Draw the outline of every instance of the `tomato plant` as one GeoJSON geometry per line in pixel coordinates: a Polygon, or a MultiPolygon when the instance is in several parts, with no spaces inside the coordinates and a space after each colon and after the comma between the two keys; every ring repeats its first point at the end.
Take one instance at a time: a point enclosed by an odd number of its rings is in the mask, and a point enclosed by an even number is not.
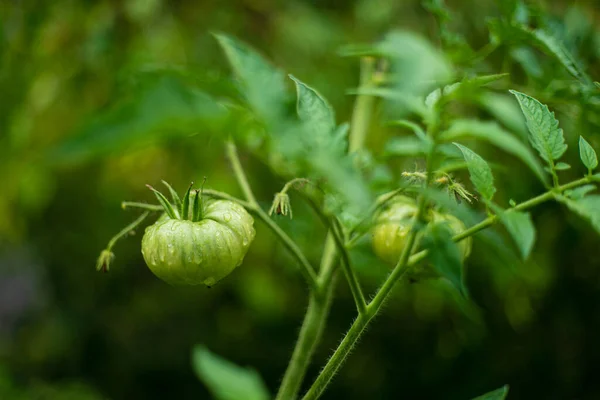
{"type": "MultiPolygon", "coordinates": [[[[302,396],[307,400],[319,398],[341,367],[400,282],[427,268],[426,280],[442,281],[462,302],[472,302],[466,283],[465,263],[476,246],[475,235],[495,225],[503,225],[523,261],[531,255],[537,233],[529,210],[546,202],[557,201],[592,223],[600,231],[600,196],[593,193],[600,179],[596,152],[583,136],[578,137],[580,167],[573,167],[562,160],[573,153],[553,111],[535,96],[548,96],[546,91],[513,85],[506,70],[490,70],[482,61],[499,47],[499,42],[524,41],[544,50],[571,77],[566,89],[581,102],[581,109],[597,108],[600,101],[599,84],[593,81],[571,53],[545,31],[521,23],[515,9],[509,20],[501,19],[491,24],[491,41],[479,54],[465,50],[467,60],[447,57],[425,39],[408,31],[393,31],[375,43],[344,47],[341,54],[360,60],[361,72],[351,119],[340,124],[332,105],[318,90],[294,76],[287,77],[249,45],[227,34],[214,34],[232,68],[237,90],[225,100],[189,90],[181,97],[190,110],[209,108],[226,120],[216,130],[229,132],[221,141],[244,198],[215,190],[188,190],[182,201],[169,186],[173,201],[155,191],[159,205],[125,202],[124,207],[145,209],[145,213],[113,238],[98,260],[97,269],[107,271],[114,258],[112,249],[116,241],[142,222],[149,212],[164,212],[145,232],[141,245],[143,257],[154,274],[168,283],[213,285],[224,280],[242,262],[255,235],[252,214],[266,226],[289,252],[309,290],[309,303],[297,342],[276,397],[281,400],[297,398],[302,392],[304,379],[324,331],[339,275],[343,275],[355,305],[356,316],[336,349],[302,396]],[[277,222],[277,217],[292,217],[291,190],[300,194],[328,230],[319,267],[277,222]],[[540,193],[516,202],[497,185],[498,165],[485,159],[499,151],[517,159],[522,170],[538,179],[540,193]],[[238,145],[288,182],[276,193],[268,214],[256,196],[238,153],[238,145]],[[367,294],[353,251],[370,241],[372,252],[392,268],[373,294],[367,294]],[[397,129],[378,146],[368,140],[376,116],[397,129]],[[518,121],[525,121],[522,137],[511,131],[515,125],[506,114],[506,109],[518,110],[518,121]],[[470,108],[486,110],[498,120],[479,119],[464,111],[470,108]],[[578,176],[564,179],[563,170],[576,169],[578,176]],[[295,86],[295,100],[291,95],[290,86],[295,86]]],[[[194,350],[194,367],[217,398],[269,398],[264,385],[253,372],[228,364],[200,346],[194,350]],[[213,364],[229,372],[215,373],[213,364]]],[[[176,117],[192,124],[204,121],[200,115],[175,112],[176,117]]],[[[508,388],[489,393],[487,398],[505,398],[508,388]]]]}

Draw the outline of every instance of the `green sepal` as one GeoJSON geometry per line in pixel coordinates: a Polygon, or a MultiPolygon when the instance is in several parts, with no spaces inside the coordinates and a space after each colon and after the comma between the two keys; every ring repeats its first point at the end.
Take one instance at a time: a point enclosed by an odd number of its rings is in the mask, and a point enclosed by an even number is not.
{"type": "Polygon", "coordinates": [[[155,189],[151,186],[150,185],[146,185],[149,189],[153,191],[159,202],[162,206],[167,214],[171,219],[179,219],[179,217],[177,213],[171,204],[162,193],[155,189]]]}
{"type": "Polygon", "coordinates": [[[188,220],[189,218],[190,204],[190,195],[191,189],[193,185],[193,181],[189,186],[183,199],[180,212],[182,220],[188,220]]]}

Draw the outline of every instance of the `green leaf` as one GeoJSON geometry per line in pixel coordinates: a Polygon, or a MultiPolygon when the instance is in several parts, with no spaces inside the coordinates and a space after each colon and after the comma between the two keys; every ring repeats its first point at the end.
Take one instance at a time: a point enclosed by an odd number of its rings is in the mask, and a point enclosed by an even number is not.
{"type": "Polygon", "coordinates": [[[436,88],[425,97],[425,104],[428,109],[433,112],[438,104],[446,103],[453,99],[472,99],[477,97],[481,92],[479,88],[510,75],[506,73],[504,74],[484,75],[471,78],[466,78],[459,82],[452,83],[441,88],[436,88]]]}
{"type": "Polygon", "coordinates": [[[381,97],[381,98],[390,100],[395,103],[397,103],[403,108],[420,116],[425,116],[427,113],[427,108],[422,97],[409,93],[393,89],[380,87],[368,87],[362,88],[348,90],[347,93],[353,95],[363,95],[381,97]]]}
{"type": "Polygon", "coordinates": [[[503,386],[503,387],[487,393],[483,395],[477,397],[471,400],[505,400],[508,394],[509,389],[508,385],[503,386]]]}
{"type": "Polygon", "coordinates": [[[479,94],[478,89],[489,84],[509,76],[509,73],[498,74],[484,75],[466,78],[459,82],[447,85],[442,88],[442,93],[443,97],[460,98],[468,97],[475,94],[479,94]]]}
{"type": "Polygon", "coordinates": [[[254,49],[235,38],[221,33],[213,34],[223,49],[235,74],[241,83],[248,102],[257,113],[268,122],[277,121],[284,111],[285,106],[288,100],[285,83],[285,77],[283,73],[274,67],[254,49]]]}
{"type": "Polygon", "coordinates": [[[510,53],[511,57],[519,63],[528,76],[534,78],[538,79],[542,79],[544,71],[542,67],[541,63],[538,59],[538,54],[533,48],[526,46],[520,46],[511,50],[510,53]]]}
{"type": "Polygon", "coordinates": [[[516,91],[512,90],[510,92],[516,97],[526,119],[528,129],[530,133],[530,140],[533,146],[539,153],[544,160],[550,165],[562,156],[566,150],[567,146],[564,141],[563,133],[562,129],[558,127],[558,122],[555,117],[553,112],[549,111],[548,107],[532,97],[516,91]]]}
{"type": "Polygon", "coordinates": [[[589,193],[597,189],[596,185],[590,184],[586,185],[584,185],[574,189],[566,190],[564,193],[565,196],[573,200],[578,200],[584,197],[589,193]]]}
{"type": "Polygon", "coordinates": [[[367,46],[361,45],[347,47],[341,52],[345,55],[356,56],[363,56],[367,55],[385,57],[390,61],[391,65],[389,78],[396,94],[408,95],[425,94],[434,87],[449,81],[453,78],[454,72],[445,55],[424,38],[411,32],[396,30],[387,34],[383,40],[373,45],[367,46]]]}
{"type": "Polygon", "coordinates": [[[567,205],[568,208],[584,218],[589,220],[595,230],[600,234],[600,195],[589,195],[577,200],[572,200],[562,196],[557,198],[562,202],[567,205]]]}
{"type": "Polygon", "coordinates": [[[581,160],[585,166],[590,171],[594,169],[598,166],[598,162],[596,152],[588,142],[580,135],[579,142],[579,146],[580,156],[581,160]]]}
{"type": "Polygon", "coordinates": [[[385,147],[384,154],[388,156],[417,156],[425,154],[428,150],[429,147],[427,143],[414,136],[406,136],[404,137],[395,137],[391,139],[387,142],[385,147]]]}
{"type": "Polygon", "coordinates": [[[397,126],[404,127],[409,129],[416,135],[421,139],[424,140],[428,137],[427,136],[424,130],[417,124],[411,121],[402,119],[400,120],[396,120],[388,121],[386,124],[390,126],[397,126]]]}
{"type": "Polygon", "coordinates": [[[591,80],[580,63],[575,58],[560,41],[549,33],[545,31],[538,29],[533,30],[525,26],[517,25],[516,28],[526,35],[534,45],[535,45],[543,51],[557,59],[569,73],[586,85],[591,84],[591,80]]]}
{"type": "Polygon", "coordinates": [[[484,140],[521,159],[538,177],[542,182],[546,182],[546,178],[542,167],[533,153],[528,147],[515,137],[494,122],[487,122],[476,120],[463,120],[454,120],[448,129],[440,135],[440,140],[450,142],[466,138],[474,138],[484,140]]]}
{"type": "Polygon", "coordinates": [[[467,164],[471,180],[477,190],[486,200],[491,201],[496,190],[494,183],[494,179],[490,168],[486,161],[480,156],[468,148],[458,143],[454,143],[461,151],[467,164]]]}
{"type": "Polygon", "coordinates": [[[512,132],[514,132],[520,138],[527,139],[527,127],[520,108],[518,104],[514,102],[514,98],[507,94],[491,92],[481,92],[478,100],[480,105],[498,121],[512,132]]]}
{"type": "Polygon", "coordinates": [[[498,214],[502,223],[503,223],[507,230],[511,235],[520,251],[522,257],[525,261],[529,257],[535,241],[536,234],[536,230],[531,218],[530,213],[516,211],[512,211],[501,212],[498,214]]]}
{"type": "Polygon", "coordinates": [[[554,169],[558,171],[560,171],[567,170],[571,168],[571,165],[568,164],[563,162],[559,162],[555,165],[554,169]]]}
{"type": "Polygon", "coordinates": [[[268,400],[270,396],[266,387],[259,375],[254,369],[240,367],[212,353],[205,346],[198,345],[194,347],[192,354],[192,361],[193,367],[197,375],[200,379],[208,388],[216,400],[237,400],[241,399],[252,400],[268,400]]]}
{"type": "Polygon", "coordinates": [[[297,112],[300,119],[308,124],[310,128],[322,134],[328,134],[335,129],[335,114],[333,109],[324,97],[314,89],[299,80],[290,74],[289,76],[295,83],[297,91],[297,112]]]}
{"type": "Polygon", "coordinates": [[[97,157],[120,152],[136,147],[143,147],[174,136],[185,137],[198,132],[220,131],[229,114],[226,108],[216,102],[213,98],[191,86],[180,77],[173,74],[165,73],[154,75],[129,94],[128,98],[116,103],[109,109],[88,120],[69,138],[51,151],[48,156],[51,162],[82,162],[97,157]]]}
{"type": "Polygon", "coordinates": [[[461,252],[457,244],[452,240],[453,232],[447,223],[435,223],[429,225],[424,237],[423,242],[424,248],[428,250],[428,258],[436,271],[443,277],[449,280],[451,284],[459,290],[465,296],[466,290],[463,280],[463,265],[461,259],[461,252]]]}
{"type": "Polygon", "coordinates": [[[437,49],[426,39],[411,32],[403,31],[393,31],[387,35],[383,41],[378,44],[377,48],[381,54],[390,57],[395,71],[396,85],[396,89],[405,89],[409,91],[420,88],[429,81],[446,81],[451,79],[453,75],[452,67],[443,54],[437,49]],[[405,79],[410,76],[412,79],[405,79]]]}

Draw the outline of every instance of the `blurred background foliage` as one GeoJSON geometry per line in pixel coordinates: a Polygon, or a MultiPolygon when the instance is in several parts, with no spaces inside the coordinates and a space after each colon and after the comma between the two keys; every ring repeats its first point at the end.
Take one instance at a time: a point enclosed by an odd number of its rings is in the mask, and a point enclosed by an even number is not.
{"type": "MultiPolygon", "coordinates": [[[[349,121],[354,98],[346,90],[358,87],[359,59],[339,56],[358,50],[347,45],[379,42],[393,28],[419,33],[442,51],[458,77],[500,73],[511,74],[488,91],[477,91],[476,100],[455,105],[457,115],[496,120],[523,138],[526,132],[517,104],[506,91],[511,87],[536,97],[557,113],[570,148],[566,161],[577,166],[576,142],[581,133],[598,149],[600,144],[600,112],[591,79],[600,79],[600,11],[595,1],[520,2],[516,1],[417,1],[369,0],[345,1],[299,1],[241,0],[192,2],[155,0],[30,2],[13,0],[0,3],[0,399],[209,398],[205,387],[195,378],[189,352],[197,342],[235,363],[256,367],[274,394],[288,361],[307,302],[306,289],[289,256],[265,227],[257,221],[257,237],[242,267],[215,288],[173,288],[156,279],[144,265],[139,249],[139,235],[118,245],[112,273],[99,276],[94,270],[95,258],[112,234],[136,217],[133,212],[120,210],[121,200],[153,201],[143,184],[167,180],[181,191],[189,182],[207,175],[210,188],[240,194],[223,154],[222,137],[243,132],[242,160],[258,198],[266,209],[284,181],[264,158],[254,156],[256,123],[249,117],[231,121],[225,108],[211,100],[240,98],[225,58],[210,31],[222,31],[245,40],[280,67],[319,90],[335,107],[338,123],[349,121]],[[522,27],[547,31],[573,58],[561,61],[548,43],[522,27]]],[[[512,398],[599,399],[600,387],[595,374],[600,352],[595,340],[600,332],[600,259],[597,236],[587,223],[553,203],[532,211],[539,235],[532,257],[526,262],[489,249],[480,234],[468,263],[468,285],[482,316],[472,319],[433,281],[400,287],[326,393],[325,398],[365,399],[369,398],[466,399],[509,382],[512,398]]],[[[541,192],[543,185],[516,159],[482,146],[477,150],[492,162],[503,201],[522,200],[541,192]]],[[[299,197],[292,193],[294,220],[276,219],[316,263],[326,231],[299,197]]],[[[346,285],[341,284],[330,315],[328,328],[307,378],[313,378],[352,320],[355,309],[346,285]]],[[[378,108],[378,117],[372,124],[365,159],[383,154],[387,140],[406,131],[380,123],[398,108],[393,101],[378,108]]],[[[388,270],[361,246],[351,255],[371,290],[388,270]]],[[[391,160],[382,172],[382,183],[397,182],[403,170],[415,170],[414,162],[391,160]]],[[[581,175],[582,168],[575,167],[563,173],[566,180],[581,175]]],[[[495,228],[494,239],[509,242],[503,229],[495,228]]]]}

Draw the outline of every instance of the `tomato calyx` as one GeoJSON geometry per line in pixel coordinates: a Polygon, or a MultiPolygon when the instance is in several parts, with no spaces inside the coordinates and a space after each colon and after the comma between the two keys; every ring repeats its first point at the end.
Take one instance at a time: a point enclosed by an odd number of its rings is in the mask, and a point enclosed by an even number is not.
{"type": "Polygon", "coordinates": [[[182,201],[169,184],[164,181],[163,182],[170,190],[175,208],[161,192],[149,185],[145,185],[153,192],[169,218],[179,220],[188,220],[194,222],[200,221],[203,217],[202,193],[202,189],[198,189],[192,191],[193,181],[190,184],[182,201]]]}

